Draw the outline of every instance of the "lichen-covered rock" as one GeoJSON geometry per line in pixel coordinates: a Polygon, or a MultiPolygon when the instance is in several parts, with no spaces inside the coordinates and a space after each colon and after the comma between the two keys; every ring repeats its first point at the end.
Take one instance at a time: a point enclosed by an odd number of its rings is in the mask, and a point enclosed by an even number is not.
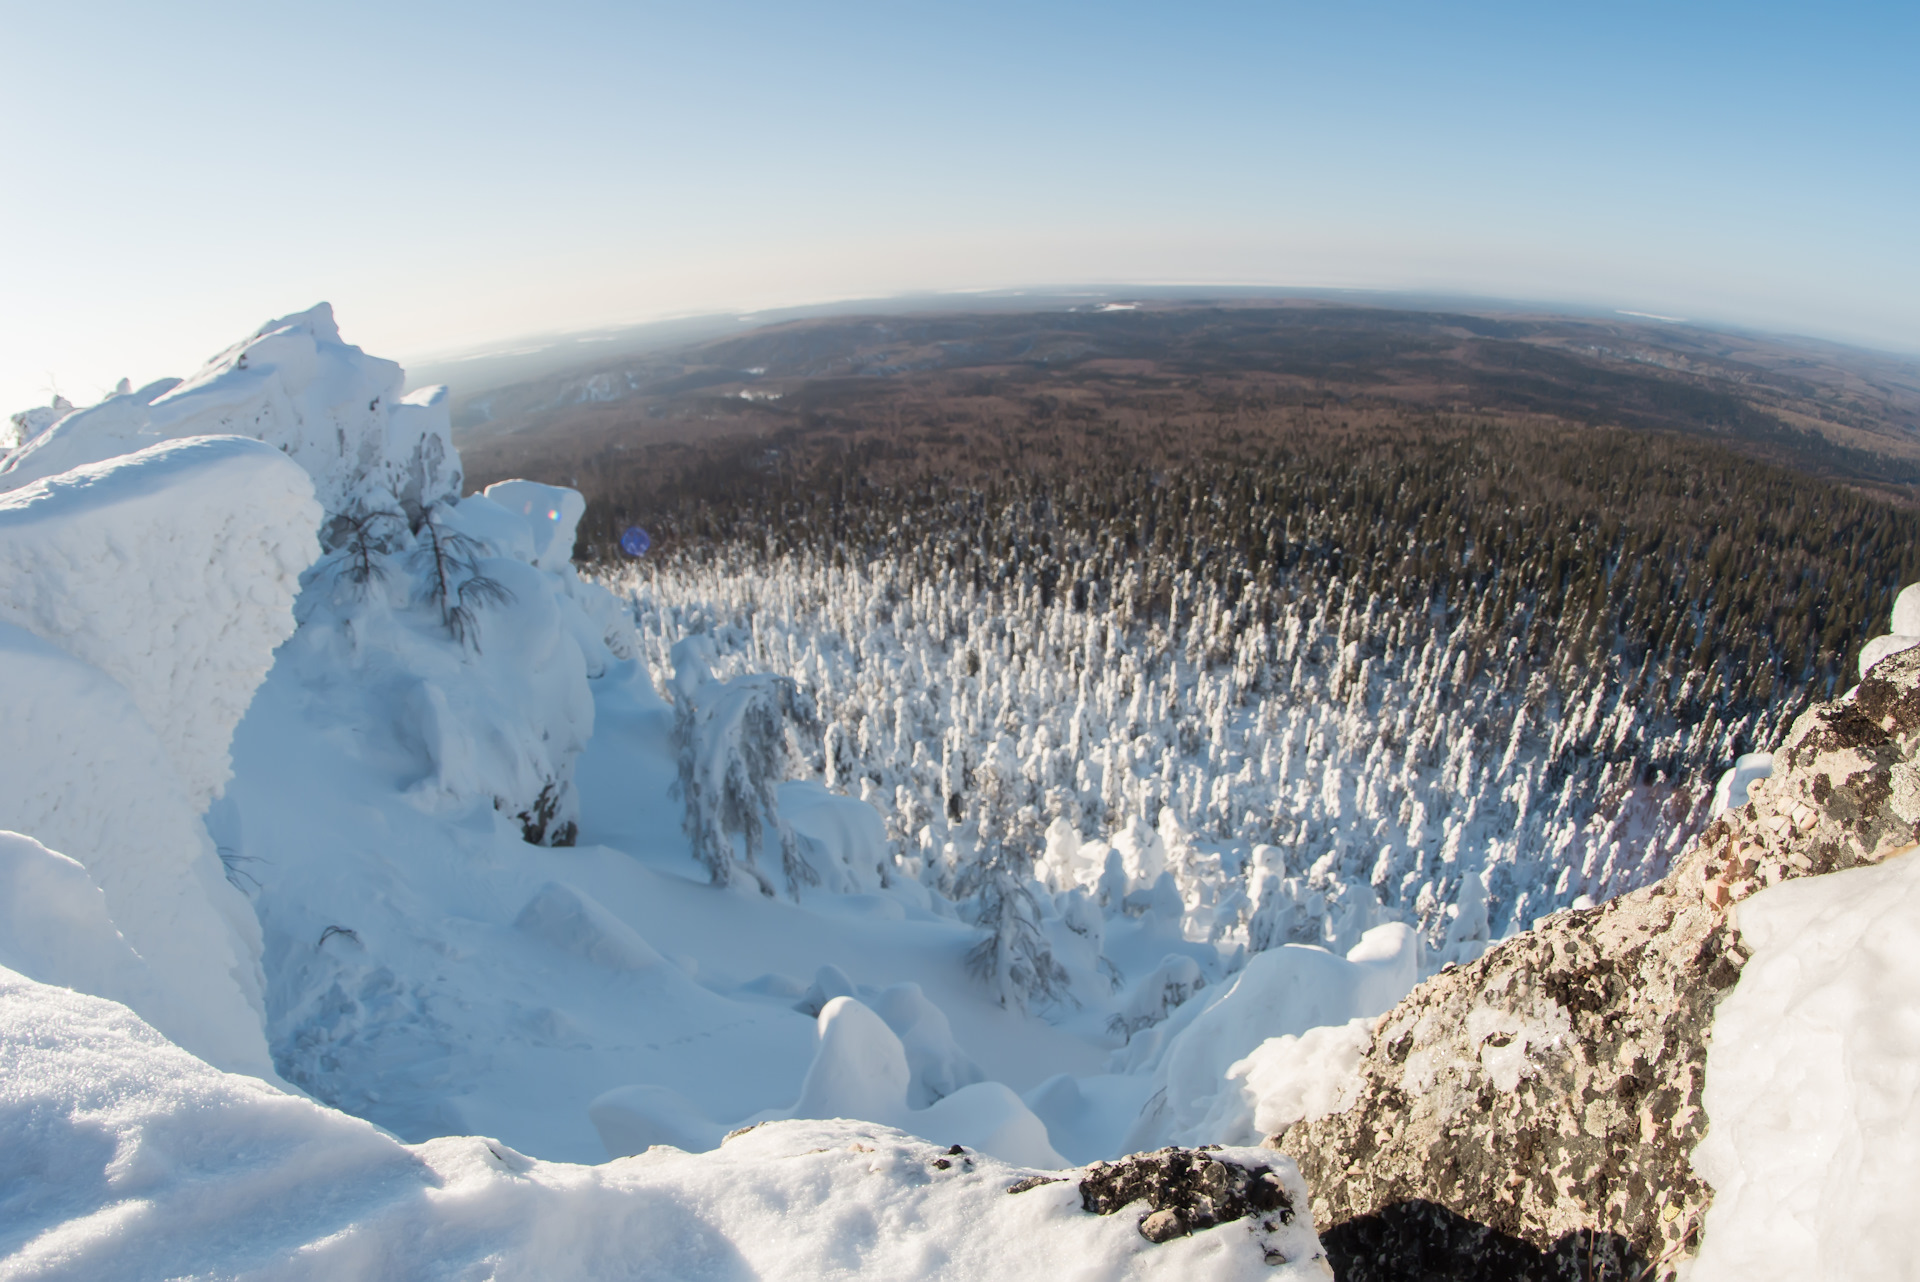
{"type": "MultiPolygon", "coordinates": [[[[1286,1157],[1261,1151],[1210,1146],[1199,1149],[1167,1148],[1088,1166],[1078,1185],[1084,1210],[1103,1216],[1137,1209],[1139,1233],[1150,1242],[1161,1243],[1243,1220],[1259,1238],[1269,1264],[1324,1258],[1313,1235],[1311,1220],[1299,1212],[1307,1192],[1294,1163],[1286,1157]]],[[[1011,1192],[1034,1186],[1025,1180],[1011,1192]]]]}
{"type": "Polygon", "coordinates": [[[1920,837],[1920,649],[1882,659],[1851,696],[1804,713],[1775,757],[1775,775],[1751,786],[1748,804],[1713,821],[1663,881],[1589,910],[1562,914],[1421,986],[1375,1024],[1356,1102],[1344,1112],[1302,1122],[1267,1142],[1295,1157],[1313,1195],[1313,1216],[1342,1279],[1666,1277],[1693,1251],[1711,1191],[1693,1173],[1689,1158],[1709,1124],[1700,1102],[1713,1012],[1747,960],[1738,934],[1738,901],[1777,881],[1876,862],[1920,837]]]}

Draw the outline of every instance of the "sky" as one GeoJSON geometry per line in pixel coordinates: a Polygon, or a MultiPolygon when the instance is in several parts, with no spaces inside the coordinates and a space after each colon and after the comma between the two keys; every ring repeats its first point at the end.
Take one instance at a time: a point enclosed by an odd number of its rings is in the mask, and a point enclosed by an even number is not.
{"type": "Polygon", "coordinates": [[[0,412],[190,371],[267,319],[330,300],[348,341],[402,360],[562,329],[919,291],[1127,283],[1228,284],[1440,291],[1626,309],[1920,353],[1920,4],[1326,2],[1322,3],[678,3],[108,3],[0,0],[0,412]]]}

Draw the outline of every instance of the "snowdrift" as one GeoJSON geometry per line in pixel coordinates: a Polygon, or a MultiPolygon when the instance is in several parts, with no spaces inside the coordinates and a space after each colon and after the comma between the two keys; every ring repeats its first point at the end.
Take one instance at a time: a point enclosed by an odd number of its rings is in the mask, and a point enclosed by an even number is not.
{"type": "Polygon", "coordinates": [[[1693,1163],[1715,1192],[1691,1282],[1777,1277],[1920,1278],[1912,1248],[1912,1204],[1920,1185],[1920,851],[1910,850],[1883,863],[1775,886],[1738,905],[1741,940],[1754,950],[1738,985],[1715,1014],[1702,1101],[1712,1121],[1693,1163]]]}
{"type": "Polygon", "coordinates": [[[785,1122],[759,1127],[704,1156],[663,1149],[593,1168],[541,1162],[482,1138],[449,1138],[407,1147],[368,1124],[245,1078],[221,1073],[169,1043],[120,1004],[0,971],[0,1145],[9,1169],[0,1241],[6,1275],[74,1279],[221,1276],[291,1279],[463,1277],[605,1279],[1079,1279],[1328,1279],[1292,1163],[1268,1153],[1238,1154],[1278,1167],[1301,1211],[1270,1233],[1245,1220],[1155,1246],[1130,1215],[1089,1215],[1072,1180],[1009,1192],[1032,1172],[858,1122],[785,1122]]]}

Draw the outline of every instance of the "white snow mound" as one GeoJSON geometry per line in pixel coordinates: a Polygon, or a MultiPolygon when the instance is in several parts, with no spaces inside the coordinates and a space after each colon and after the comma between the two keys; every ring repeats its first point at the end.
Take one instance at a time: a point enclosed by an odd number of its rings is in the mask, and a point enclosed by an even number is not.
{"type": "MultiPolygon", "coordinates": [[[[1126,1137],[1126,1151],[1144,1151],[1169,1143],[1207,1143],[1224,1138],[1218,1129],[1237,1125],[1245,1135],[1245,1113],[1251,1111],[1243,1081],[1248,1070],[1239,1064],[1270,1039],[1383,1014],[1409,992],[1418,980],[1418,937],[1404,923],[1390,923],[1370,929],[1344,959],[1314,946],[1288,945],[1253,955],[1240,975],[1179,1007],[1172,1017],[1136,1040],[1139,1056],[1134,1071],[1152,1071],[1155,1094],[1126,1137]]],[[[1334,1050],[1316,1042],[1309,1051],[1334,1050]]]]}
{"type": "Polygon", "coordinates": [[[1913,1250],[1912,1206],[1920,1193],[1920,847],[1873,866],[1785,882],[1737,905],[1741,940],[1754,951],[1737,985],[1715,1011],[1703,1099],[1711,1124],[1692,1161],[1715,1192],[1690,1282],[1759,1278],[1920,1279],[1920,1258],[1913,1250]]]}
{"type": "Polygon", "coordinates": [[[1298,1172],[1279,1154],[1228,1149],[1218,1155],[1276,1168],[1298,1207],[1293,1223],[1259,1235],[1246,1220],[1156,1246],[1139,1235],[1135,1215],[1088,1215],[1071,1179],[1008,1195],[1025,1171],[982,1156],[947,1157],[946,1150],[874,1124],[794,1121],[762,1126],[703,1156],[663,1148],[594,1168],[536,1161],[488,1139],[457,1137],[407,1147],[368,1124],[245,1078],[220,1073],[167,1042],[123,1006],[0,971],[0,1206],[0,1276],[63,1279],[121,1277],[628,1279],[981,1279],[1327,1279],[1298,1172]],[[1269,1246],[1287,1259],[1269,1266],[1269,1246]]]}

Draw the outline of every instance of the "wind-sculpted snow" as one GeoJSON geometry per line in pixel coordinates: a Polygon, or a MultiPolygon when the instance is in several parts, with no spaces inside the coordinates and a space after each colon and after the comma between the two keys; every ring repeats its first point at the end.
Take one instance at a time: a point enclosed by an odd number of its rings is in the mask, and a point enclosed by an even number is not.
{"type": "Polygon", "coordinates": [[[0,495],[0,713],[10,732],[0,744],[0,823],[82,864],[116,930],[139,955],[152,982],[127,998],[176,1040],[223,1067],[272,1077],[262,1032],[261,938],[254,914],[229,880],[199,815],[228,779],[230,736],[292,624],[293,587],[317,549],[312,530],[319,516],[307,476],[270,447],[231,436],[166,443],[0,495]]]}
{"type": "Polygon", "coordinates": [[[328,514],[391,509],[415,520],[432,503],[459,498],[462,470],[452,445],[445,388],[428,388],[404,397],[402,368],[342,342],[329,305],[323,303],[305,312],[268,322],[247,339],[228,348],[186,381],[165,380],[135,391],[123,391],[90,408],[68,413],[0,462],[0,491],[134,451],[163,440],[212,435],[244,435],[274,445],[306,469],[328,514]]]}
{"type": "MultiPolygon", "coordinates": [[[[0,823],[81,864],[102,893],[110,922],[91,934],[105,938],[116,930],[137,950],[154,982],[133,1004],[174,1039],[216,1064],[239,1071],[271,1076],[264,1039],[259,927],[242,895],[226,880],[220,860],[162,745],[120,684],[30,634],[0,623],[0,720],[10,731],[0,738],[0,823]]],[[[71,941],[76,953],[91,946],[86,933],[71,941]]],[[[21,902],[13,912],[58,911],[21,902]]]]}
{"type": "Polygon", "coordinates": [[[752,1279],[1087,1279],[1323,1280],[1329,1277],[1293,1163],[1274,1154],[1228,1149],[1213,1157],[1272,1173],[1289,1215],[1235,1219],[1156,1245],[1130,1214],[1092,1214],[1076,1180],[1050,1177],[868,1123],[802,1120],[764,1125],[700,1156],[665,1148],[593,1168],[537,1161],[487,1138],[448,1138],[408,1147],[365,1123],[246,1078],[220,1073],[171,1044],[121,1004],[0,972],[0,1244],[0,1276],[50,1279],[232,1277],[269,1279],[380,1278],[752,1279]]]}
{"type": "Polygon", "coordinates": [[[320,517],[309,479],[275,450],[250,440],[222,437],[163,443],[0,494],[0,619],[36,634],[119,682],[162,741],[195,810],[204,809],[230,777],[228,743],[277,647],[294,629],[292,605],[299,577],[318,553],[314,532],[320,517]]]}

